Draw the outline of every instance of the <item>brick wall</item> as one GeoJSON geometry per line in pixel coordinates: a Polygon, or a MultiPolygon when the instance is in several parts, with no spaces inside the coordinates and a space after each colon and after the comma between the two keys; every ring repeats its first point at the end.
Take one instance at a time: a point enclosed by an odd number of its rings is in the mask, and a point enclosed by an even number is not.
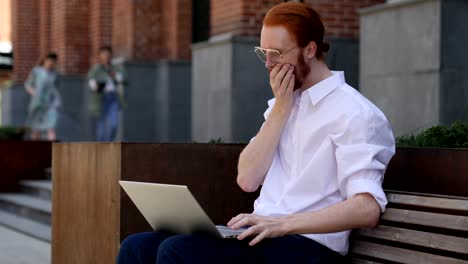
{"type": "Polygon", "coordinates": [[[51,11],[52,13],[51,6],[51,0],[39,0],[39,8],[38,12],[39,18],[39,36],[38,34],[39,40],[39,56],[42,57],[46,55],[47,53],[51,52],[51,11]]]}
{"type": "Polygon", "coordinates": [[[14,0],[12,4],[12,37],[15,56],[14,61],[15,66],[13,76],[14,80],[23,81],[29,72],[36,63],[49,52],[55,52],[59,55],[58,68],[63,74],[83,74],[88,70],[99,47],[103,45],[110,45],[112,36],[112,0],[70,0],[66,1],[60,0],[14,0]]]}
{"type": "Polygon", "coordinates": [[[100,47],[105,46],[112,46],[112,20],[113,16],[112,9],[112,0],[91,0],[90,3],[90,17],[89,21],[90,47],[90,56],[91,54],[90,63],[97,63],[97,55],[100,47]]]}
{"type": "Polygon", "coordinates": [[[166,54],[168,52],[162,48],[162,30],[161,26],[162,12],[162,3],[166,1],[143,0],[138,1],[134,1],[135,6],[134,11],[135,13],[134,20],[133,51],[131,58],[140,61],[147,61],[161,58],[162,54],[166,54]]]}
{"type": "Polygon", "coordinates": [[[134,6],[132,1],[113,0],[113,10],[112,14],[113,18],[112,29],[112,44],[114,52],[116,55],[128,58],[131,58],[133,53],[134,48],[133,44],[134,34],[134,6]]]}
{"type": "MultiPolygon", "coordinates": [[[[51,9],[50,7],[51,13],[50,12],[51,20],[51,24],[50,45],[50,49],[60,55],[65,53],[65,51],[59,49],[64,49],[63,45],[59,46],[60,40],[64,38],[65,30],[65,25],[62,23],[64,14],[65,13],[61,12],[64,8],[64,1],[55,0],[51,0],[51,9]]],[[[64,58],[59,58],[60,62],[62,62],[64,58]]]]}
{"type": "Polygon", "coordinates": [[[52,9],[56,20],[53,20],[53,28],[57,29],[53,31],[53,35],[57,34],[57,38],[53,42],[54,48],[57,52],[59,57],[59,69],[62,73],[69,74],[80,74],[85,72],[89,69],[90,48],[89,17],[90,8],[89,1],[77,0],[70,0],[66,1],[60,0],[53,0],[52,3],[53,4],[52,9]]]}
{"type": "Polygon", "coordinates": [[[192,9],[191,0],[167,0],[155,1],[151,0],[129,1],[114,0],[113,5],[113,27],[112,42],[115,53],[115,55],[139,61],[152,61],[160,59],[180,59],[189,60],[191,56],[190,48],[191,42],[191,25],[192,9]]]}
{"type": "Polygon", "coordinates": [[[152,61],[160,59],[178,59],[189,60],[191,57],[190,44],[191,46],[192,0],[141,0],[137,1],[107,0],[12,0],[13,30],[14,34],[13,38],[15,57],[14,79],[19,80],[24,80],[28,73],[39,59],[51,51],[56,52],[59,58],[58,69],[64,74],[84,74],[96,60],[99,47],[109,45],[113,47],[116,55],[139,61],[152,61]]]}
{"type": "Polygon", "coordinates": [[[359,36],[359,18],[357,12],[358,9],[386,2],[383,0],[342,0],[338,1],[334,0],[305,0],[305,2],[311,5],[322,17],[326,30],[326,36],[333,38],[352,38],[357,39],[359,36]]]}
{"type": "Polygon", "coordinates": [[[191,54],[190,46],[192,41],[192,0],[164,0],[162,7],[162,22],[161,27],[163,31],[162,34],[162,50],[166,52],[167,59],[179,59],[190,60],[191,54]]]}
{"type": "MultiPolygon", "coordinates": [[[[110,0],[12,0],[13,18],[13,38],[15,53],[15,79],[24,79],[40,55],[44,55],[51,50],[59,54],[59,69],[66,74],[83,74],[95,60],[99,46],[112,44],[116,55],[139,61],[153,61],[159,59],[190,59],[192,4],[192,0],[146,0],[132,1],[110,0]]],[[[226,33],[248,36],[259,36],[262,19],[269,8],[283,1],[279,0],[211,0],[211,36],[226,33]]],[[[304,0],[313,6],[322,15],[327,31],[327,37],[358,38],[359,21],[356,9],[385,2],[382,0],[304,0]]]]}
{"type": "Polygon", "coordinates": [[[160,18],[160,29],[159,33],[161,38],[159,42],[159,50],[164,54],[171,58],[175,57],[177,49],[172,46],[177,45],[177,36],[174,31],[178,30],[177,15],[178,1],[170,0],[163,0],[161,7],[162,10],[160,18]]]}
{"type": "Polygon", "coordinates": [[[37,61],[39,55],[38,50],[39,43],[38,38],[38,30],[39,18],[37,10],[38,10],[38,0],[14,0],[12,3],[12,36],[14,59],[14,71],[12,76],[14,80],[24,80],[37,61]]]}
{"type": "Polygon", "coordinates": [[[90,51],[89,38],[89,24],[87,23],[89,19],[89,2],[76,0],[67,1],[57,0],[51,0],[50,7],[50,34],[49,51],[57,52],[58,58],[58,70],[64,74],[81,74],[87,71],[89,64],[90,51]]]}
{"type": "Polygon", "coordinates": [[[177,17],[178,25],[177,29],[174,33],[177,37],[174,39],[175,43],[171,43],[171,46],[177,47],[173,57],[186,60],[191,60],[191,55],[192,33],[192,0],[180,0],[176,11],[177,13],[177,17]]]}
{"type": "Polygon", "coordinates": [[[241,22],[243,14],[242,9],[242,1],[230,0],[211,0],[210,10],[211,18],[210,22],[211,26],[211,36],[231,32],[234,34],[241,34],[242,22],[241,22]]]}
{"type": "Polygon", "coordinates": [[[115,55],[129,59],[141,61],[147,61],[161,58],[162,54],[166,54],[167,50],[162,50],[161,39],[162,30],[161,25],[161,15],[162,1],[145,0],[137,1],[128,1],[114,0],[113,5],[113,24],[112,43],[115,55]]]}
{"type": "MultiPolygon", "coordinates": [[[[211,36],[226,33],[231,33],[236,35],[251,36],[259,36],[263,18],[267,11],[273,6],[286,1],[278,0],[211,0],[211,36]]],[[[359,33],[359,21],[356,9],[386,2],[384,0],[306,0],[304,2],[309,4],[321,14],[325,24],[327,37],[353,38],[357,38],[359,33]]]]}
{"type": "Polygon", "coordinates": [[[232,33],[233,35],[254,36],[259,36],[263,18],[267,11],[273,6],[284,1],[280,0],[211,0],[211,36],[227,33],[232,33]]]}
{"type": "MultiPolygon", "coordinates": [[[[191,56],[192,0],[124,0],[14,0],[12,4],[12,39],[14,44],[15,62],[14,79],[23,80],[40,57],[53,50],[59,55],[59,70],[66,74],[80,74],[86,72],[91,64],[95,62],[97,52],[100,46],[112,45],[116,55],[132,60],[143,61],[152,61],[160,59],[180,59],[189,60],[191,56]]],[[[248,36],[259,36],[264,15],[270,8],[284,0],[211,0],[210,9],[211,36],[226,33],[248,36]]],[[[356,9],[385,2],[384,0],[303,0],[312,5],[322,16],[327,30],[326,37],[358,38],[359,20],[356,9]]]]}

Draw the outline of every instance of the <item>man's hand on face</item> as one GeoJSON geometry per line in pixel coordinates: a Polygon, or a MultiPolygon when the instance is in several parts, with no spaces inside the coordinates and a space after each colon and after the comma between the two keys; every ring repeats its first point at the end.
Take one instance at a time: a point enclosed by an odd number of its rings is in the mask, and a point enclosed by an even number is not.
{"type": "Polygon", "coordinates": [[[289,64],[278,64],[271,70],[270,75],[270,84],[274,94],[275,98],[275,106],[285,113],[289,114],[292,108],[294,102],[294,98],[293,94],[295,78],[294,73],[294,66],[289,64]]]}
{"type": "Polygon", "coordinates": [[[246,226],[250,226],[249,228],[237,237],[240,241],[241,240],[247,237],[256,235],[254,239],[248,243],[251,247],[266,238],[272,238],[279,237],[283,236],[287,234],[286,218],[280,216],[280,217],[261,216],[253,214],[240,214],[232,219],[227,224],[230,228],[235,230],[246,226]]]}

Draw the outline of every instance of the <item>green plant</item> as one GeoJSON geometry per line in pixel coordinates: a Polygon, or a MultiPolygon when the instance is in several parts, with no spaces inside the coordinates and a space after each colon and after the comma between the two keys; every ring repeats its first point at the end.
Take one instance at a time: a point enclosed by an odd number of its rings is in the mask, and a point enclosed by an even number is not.
{"type": "Polygon", "coordinates": [[[208,144],[222,144],[225,142],[221,139],[223,138],[218,138],[214,139],[210,139],[208,142],[208,144]]]}
{"type": "Polygon", "coordinates": [[[21,127],[0,127],[0,140],[22,140],[24,136],[27,131],[27,128],[21,127]]]}
{"type": "Polygon", "coordinates": [[[417,135],[404,136],[396,138],[397,146],[402,147],[432,147],[455,148],[468,148],[468,122],[464,121],[456,121],[450,126],[434,126],[417,135]]]}

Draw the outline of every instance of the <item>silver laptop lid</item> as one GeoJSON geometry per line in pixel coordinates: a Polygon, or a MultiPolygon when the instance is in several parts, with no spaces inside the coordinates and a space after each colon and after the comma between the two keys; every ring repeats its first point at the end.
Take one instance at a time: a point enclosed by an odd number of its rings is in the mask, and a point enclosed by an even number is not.
{"type": "Polygon", "coordinates": [[[119,181],[119,183],[153,229],[154,230],[159,230],[163,229],[182,234],[207,233],[221,238],[221,235],[216,227],[198,203],[189,190],[187,186],[183,185],[175,185],[151,183],[124,181],[119,181]]]}

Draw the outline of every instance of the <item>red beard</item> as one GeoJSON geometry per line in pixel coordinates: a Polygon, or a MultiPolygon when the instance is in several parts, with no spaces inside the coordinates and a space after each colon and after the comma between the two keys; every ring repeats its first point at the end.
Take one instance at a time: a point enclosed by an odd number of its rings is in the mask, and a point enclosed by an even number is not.
{"type": "Polygon", "coordinates": [[[295,79],[294,90],[300,89],[302,85],[305,78],[310,72],[311,70],[309,65],[307,65],[303,57],[304,56],[299,56],[297,64],[295,67],[295,69],[294,73],[295,79]]]}

